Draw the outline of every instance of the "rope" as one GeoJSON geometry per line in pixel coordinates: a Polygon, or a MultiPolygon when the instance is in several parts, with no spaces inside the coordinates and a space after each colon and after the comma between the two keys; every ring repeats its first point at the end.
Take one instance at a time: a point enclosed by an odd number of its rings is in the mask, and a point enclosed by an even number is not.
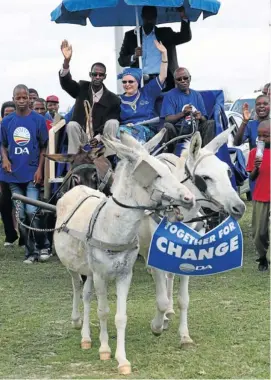
{"type": "Polygon", "coordinates": [[[84,100],[84,105],[86,117],[86,133],[88,136],[90,140],[94,137],[93,129],[91,123],[91,119],[92,109],[89,101],[88,100],[84,100]]]}

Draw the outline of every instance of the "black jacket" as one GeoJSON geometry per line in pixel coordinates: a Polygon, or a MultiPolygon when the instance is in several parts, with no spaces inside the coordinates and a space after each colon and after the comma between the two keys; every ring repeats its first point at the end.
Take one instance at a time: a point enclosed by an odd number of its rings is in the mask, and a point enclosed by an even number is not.
{"type": "MultiPolygon", "coordinates": [[[[167,27],[160,27],[162,28],[155,27],[155,34],[158,41],[163,43],[163,45],[167,48],[168,58],[168,65],[167,88],[168,90],[175,87],[173,75],[175,70],[178,68],[178,62],[177,58],[176,45],[182,44],[188,42],[192,39],[192,35],[190,27],[190,23],[185,21],[181,23],[181,28],[180,32],[174,32],[171,28],[167,27]]],[[[119,56],[118,63],[123,67],[139,67],[138,59],[131,64],[131,58],[134,53],[137,46],[137,41],[136,30],[131,30],[126,32],[119,56]]],[[[140,32],[141,42],[142,44],[142,28],[140,28],[140,32]]]]}
{"type": "Polygon", "coordinates": [[[71,74],[69,73],[63,77],[59,76],[61,88],[66,91],[69,95],[76,99],[75,106],[71,120],[78,122],[84,129],[86,124],[86,118],[84,104],[84,100],[88,100],[93,107],[92,112],[92,118],[93,130],[95,135],[103,132],[103,129],[105,122],[111,119],[115,119],[119,120],[120,114],[120,99],[118,96],[111,92],[103,85],[103,94],[99,102],[98,102],[93,105],[92,93],[89,81],[81,81],[77,82],[73,80],[71,74]]]}

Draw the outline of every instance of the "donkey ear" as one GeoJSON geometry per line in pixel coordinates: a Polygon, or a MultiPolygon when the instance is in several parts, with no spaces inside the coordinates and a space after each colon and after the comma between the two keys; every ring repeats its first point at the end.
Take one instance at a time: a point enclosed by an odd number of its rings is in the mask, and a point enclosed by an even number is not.
{"type": "Polygon", "coordinates": [[[137,161],[139,157],[138,153],[132,149],[124,145],[118,141],[114,141],[107,139],[103,136],[101,139],[107,150],[112,151],[121,159],[127,159],[132,162],[137,161]]]}
{"type": "Polygon", "coordinates": [[[88,153],[88,157],[94,160],[95,159],[99,157],[100,156],[105,154],[106,148],[103,146],[102,146],[98,148],[92,148],[88,153]]]}
{"type": "Polygon", "coordinates": [[[205,146],[204,148],[209,151],[215,154],[219,149],[222,145],[228,142],[228,138],[232,131],[233,131],[235,127],[234,125],[230,127],[229,128],[218,135],[205,146]]]}
{"type": "Polygon", "coordinates": [[[199,132],[198,131],[192,136],[189,148],[189,157],[193,159],[194,160],[198,159],[197,158],[202,145],[202,140],[199,132]]]}
{"type": "Polygon", "coordinates": [[[166,132],[166,128],[162,128],[160,132],[155,135],[154,137],[144,144],[144,148],[149,152],[152,152],[154,148],[156,148],[159,143],[160,143],[164,136],[166,132]]]}
{"type": "Polygon", "coordinates": [[[69,163],[73,162],[75,155],[76,154],[42,154],[48,159],[56,162],[65,163],[69,162],[69,163]]]}
{"type": "Polygon", "coordinates": [[[142,145],[133,137],[128,133],[124,131],[120,131],[120,139],[121,143],[130,148],[135,150],[136,151],[142,151],[142,145]]]}

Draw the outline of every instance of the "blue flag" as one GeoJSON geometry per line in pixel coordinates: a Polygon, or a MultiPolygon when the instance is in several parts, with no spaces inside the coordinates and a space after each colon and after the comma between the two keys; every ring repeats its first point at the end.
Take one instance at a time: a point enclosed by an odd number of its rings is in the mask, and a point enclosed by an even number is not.
{"type": "Polygon", "coordinates": [[[165,217],[157,228],[153,236],[148,255],[147,265],[169,272],[179,275],[191,275],[198,276],[214,274],[231,270],[242,266],[243,256],[243,241],[242,232],[238,223],[232,217],[228,217],[226,220],[209,232],[202,236],[200,234],[181,222],[171,223],[165,217]]]}

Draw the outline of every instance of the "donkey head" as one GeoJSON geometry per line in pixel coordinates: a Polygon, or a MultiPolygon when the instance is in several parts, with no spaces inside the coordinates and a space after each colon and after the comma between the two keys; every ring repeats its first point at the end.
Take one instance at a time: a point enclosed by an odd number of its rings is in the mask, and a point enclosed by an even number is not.
{"type": "Polygon", "coordinates": [[[103,141],[106,147],[114,151],[121,160],[117,167],[113,186],[112,188],[114,196],[121,195],[123,198],[125,193],[126,198],[133,198],[135,203],[153,206],[160,204],[166,205],[175,204],[182,205],[187,208],[192,208],[194,205],[194,197],[188,189],[178,181],[167,166],[154,157],[149,154],[149,150],[151,150],[160,142],[164,135],[166,129],[164,129],[145,145],[143,146],[131,136],[125,132],[120,134],[120,141],[110,140],[103,138],[103,141]]]}
{"type": "MultiPolygon", "coordinates": [[[[70,163],[70,170],[65,178],[69,177],[69,180],[64,185],[62,190],[64,193],[69,190],[73,187],[77,185],[84,185],[94,189],[98,189],[100,180],[103,179],[105,173],[111,166],[109,161],[105,158],[103,156],[105,149],[104,147],[100,148],[94,148],[90,151],[85,151],[81,146],[76,154],[46,154],[44,156],[53,161],[63,163],[70,163]]],[[[106,188],[104,192],[108,195],[109,191],[109,188],[106,188]]]]}
{"type": "Polygon", "coordinates": [[[187,150],[184,154],[186,157],[185,169],[186,173],[192,180],[196,188],[197,194],[197,198],[204,198],[214,200],[213,204],[209,202],[204,203],[204,207],[212,208],[216,211],[218,207],[223,210],[236,219],[239,219],[245,213],[245,206],[232,186],[230,179],[232,173],[230,168],[226,163],[222,161],[215,155],[221,146],[228,142],[228,137],[232,130],[231,127],[217,136],[208,144],[202,149],[202,141],[199,132],[196,132],[191,139],[190,143],[187,143],[187,150]]]}

